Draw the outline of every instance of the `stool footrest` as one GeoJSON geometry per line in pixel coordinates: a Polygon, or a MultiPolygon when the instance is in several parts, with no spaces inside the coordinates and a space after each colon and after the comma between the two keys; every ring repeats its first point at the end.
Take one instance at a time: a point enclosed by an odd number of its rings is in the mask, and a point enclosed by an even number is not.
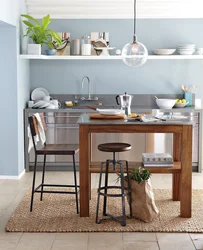
{"type": "Polygon", "coordinates": [[[46,191],[42,190],[44,191],[38,190],[34,191],[37,193],[53,193],[66,194],[76,194],[76,192],[72,192],[70,191],[71,192],[67,191],[50,191],[46,190],[48,191],[44,190],[46,191]]]}
{"type": "MultiPolygon", "coordinates": [[[[71,191],[63,191],[47,190],[38,190],[42,187],[61,187],[68,188],[66,187],[75,188],[75,185],[64,185],[48,184],[41,184],[33,190],[35,191],[33,192],[40,193],[53,193],[68,194],[74,194],[79,193],[79,189],[77,192],[71,191]]],[[[78,188],[79,188],[78,184],[77,187],[78,188]]]]}
{"type": "Polygon", "coordinates": [[[123,216],[114,216],[110,214],[107,213],[105,216],[110,216],[107,218],[103,218],[98,221],[98,225],[99,224],[103,221],[108,220],[112,220],[113,219],[121,223],[122,226],[126,226],[126,223],[122,220],[123,218],[123,216]]]}
{"type": "MultiPolygon", "coordinates": [[[[121,187],[120,186],[116,187],[118,186],[105,186],[107,187],[102,187],[98,189],[98,193],[103,196],[108,197],[122,197],[123,195],[121,194],[108,194],[101,192],[101,190],[105,190],[112,189],[110,190],[114,189],[118,189],[121,190],[121,187]]],[[[130,192],[132,191],[127,188],[124,188],[124,189],[129,191],[130,192]]],[[[128,193],[124,194],[124,196],[125,196],[129,195],[127,194],[128,193]]]]}

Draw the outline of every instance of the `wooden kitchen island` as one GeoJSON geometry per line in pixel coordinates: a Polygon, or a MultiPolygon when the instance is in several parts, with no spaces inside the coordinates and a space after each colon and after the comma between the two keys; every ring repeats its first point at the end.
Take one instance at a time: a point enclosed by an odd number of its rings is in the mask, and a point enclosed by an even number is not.
{"type": "Polygon", "coordinates": [[[85,114],[80,116],[78,121],[79,127],[80,157],[80,217],[89,217],[89,203],[91,191],[91,172],[96,172],[90,168],[90,155],[91,133],[173,133],[173,149],[174,167],[159,167],[147,168],[153,173],[170,173],[173,175],[172,192],[172,199],[176,201],[180,200],[180,216],[186,218],[191,218],[192,192],[192,130],[193,122],[188,120],[178,121],[162,121],[146,123],[142,122],[130,122],[122,120],[101,120],[89,119],[89,115],[85,114]]]}

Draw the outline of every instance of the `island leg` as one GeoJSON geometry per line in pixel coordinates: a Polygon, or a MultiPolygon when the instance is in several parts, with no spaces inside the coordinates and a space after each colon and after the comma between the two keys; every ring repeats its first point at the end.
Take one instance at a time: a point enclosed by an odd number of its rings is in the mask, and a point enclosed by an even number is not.
{"type": "Polygon", "coordinates": [[[89,133],[88,125],[80,125],[79,128],[79,133],[80,153],[80,201],[80,217],[89,217],[89,208],[90,190],[90,183],[89,158],[89,146],[90,148],[89,141],[89,133]]]}
{"type": "MultiPolygon", "coordinates": [[[[174,133],[173,136],[173,160],[176,161],[181,161],[181,134],[174,133]]],[[[172,179],[172,197],[173,201],[180,201],[180,173],[174,173],[172,179]]]]}
{"type": "Polygon", "coordinates": [[[192,125],[183,125],[183,130],[181,146],[182,153],[181,162],[182,169],[181,170],[180,194],[180,216],[184,218],[189,218],[191,217],[192,197],[192,125]]]}

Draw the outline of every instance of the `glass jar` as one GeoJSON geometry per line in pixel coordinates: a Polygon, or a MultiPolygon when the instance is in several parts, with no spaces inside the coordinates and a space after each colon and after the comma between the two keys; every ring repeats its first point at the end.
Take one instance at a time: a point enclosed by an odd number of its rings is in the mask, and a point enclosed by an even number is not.
{"type": "Polygon", "coordinates": [[[86,56],[90,56],[91,54],[91,45],[90,36],[83,36],[81,39],[81,55],[86,56]]]}

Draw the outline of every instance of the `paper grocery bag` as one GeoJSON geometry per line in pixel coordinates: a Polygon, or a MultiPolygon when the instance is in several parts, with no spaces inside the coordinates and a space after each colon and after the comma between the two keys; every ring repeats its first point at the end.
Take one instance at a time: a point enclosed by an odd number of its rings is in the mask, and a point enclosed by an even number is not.
{"type": "MultiPolygon", "coordinates": [[[[145,222],[150,222],[155,219],[159,216],[159,211],[155,203],[153,190],[152,189],[151,182],[149,178],[148,180],[140,183],[140,185],[137,181],[133,180],[130,180],[131,190],[131,196],[132,212],[132,216],[145,222]]],[[[129,193],[127,197],[128,199],[128,203],[130,202],[129,199],[129,193]]],[[[125,186],[127,187],[127,179],[125,182],[125,186]]]]}

